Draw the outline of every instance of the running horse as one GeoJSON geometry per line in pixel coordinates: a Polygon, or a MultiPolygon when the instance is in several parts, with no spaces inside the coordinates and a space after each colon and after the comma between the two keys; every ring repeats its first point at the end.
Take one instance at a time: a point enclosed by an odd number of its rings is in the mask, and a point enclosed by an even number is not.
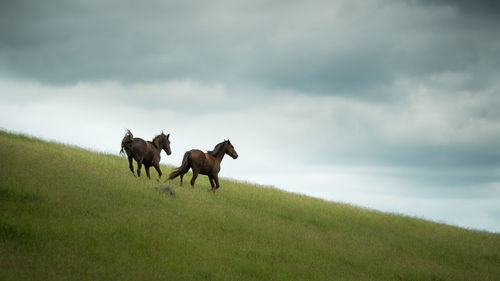
{"type": "Polygon", "coordinates": [[[168,179],[173,179],[180,175],[180,183],[182,187],[183,177],[189,170],[191,167],[193,174],[191,181],[191,185],[193,188],[198,174],[207,175],[209,178],[211,186],[211,191],[215,192],[220,187],[218,178],[218,174],[220,170],[220,164],[225,154],[228,155],[234,159],[238,159],[238,155],[233,146],[229,140],[225,140],[215,146],[214,150],[205,153],[200,150],[195,149],[188,151],[184,154],[183,160],[181,166],[168,175],[168,179]]]}
{"type": "Polygon", "coordinates": [[[140,138],[134,138],[133,134],[128,129],[122,141],[120,153],[125,152],[128,157],[130,171],[135,175],[133,167],[132,159],[135,159],[137,163],[137,176],[140,177],[142,164],[144,164],[147,176],[150,179],[149,167],[154,166],[158,173],[158,181],[160,180],[162,173],[160,169],[159,163],[161,156],[161,150],[163,149],[167,155],[171,154],[169,135],[165,135],[163,132],[155,137],[152,141],[146,141],[140,138]]]}

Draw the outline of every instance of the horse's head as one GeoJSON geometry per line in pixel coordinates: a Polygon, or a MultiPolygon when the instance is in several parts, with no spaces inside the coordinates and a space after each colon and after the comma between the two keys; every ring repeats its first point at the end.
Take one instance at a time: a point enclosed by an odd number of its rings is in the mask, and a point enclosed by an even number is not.
{"type": "Polygon", "coordinates": [[[169,134],[165,135],[162,131],[162,133],[154,138],[153,142],[161,149],[165,150],[165,151],[169,156],[171,153],[171,151],[169,138],[169,134]]]}
{"type": "Polygon", "coordinates": [[[234,159],[237,159],[238,157],[238,155],[234,148],[234,147],[229,140],[228,140],[224,142],[225,149],[225,153],[234,159]]]}

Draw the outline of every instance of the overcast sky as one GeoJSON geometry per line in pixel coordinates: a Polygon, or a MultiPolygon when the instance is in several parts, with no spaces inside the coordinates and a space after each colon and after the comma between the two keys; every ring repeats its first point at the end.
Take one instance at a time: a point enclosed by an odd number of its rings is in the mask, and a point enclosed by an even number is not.
{"type": "Polygon", "coordinates": [[[176,1],[60,0],[38,1],[0,1],[0,128],[117,154],[126,127],[136,136],[151,139],[162,131],[171,134],[172,156],[162,155],[162,162],[178,166],[185,151],[194,148],[208,150],[224,139],[230,138],[240,156],[236,161],[228,157],[222,163],[222,176],[269,185],[330,200],[415,216],[470,228],[500,232],[500,5],[498,1],[392,1],[386,0],[350,1],[176,1]]]}

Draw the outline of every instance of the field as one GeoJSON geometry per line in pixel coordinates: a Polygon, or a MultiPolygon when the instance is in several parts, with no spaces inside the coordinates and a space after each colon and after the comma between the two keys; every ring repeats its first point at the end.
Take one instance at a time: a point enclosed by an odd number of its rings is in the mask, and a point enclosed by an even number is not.
{"type": "MultiPolygon", "coordinates": [[[[175,192],[174,196],[157,189],[157,181],[133,177],[124,158],[0,131],[0,280],[500,280],[500,234],[474,231],[398,215],[384,213],[284,192],[275,188],[222,179],[220,188],[215,195],[208,192],[209,184],[207,177],[199,176],[194,190],[187,184],[180,188],[177,179],[168,183],[175,192]]],[[[161,166],[165,175],[174,167],[161,166]]],[[[187,175],[185,183],[191,178],[187,175]]]]}

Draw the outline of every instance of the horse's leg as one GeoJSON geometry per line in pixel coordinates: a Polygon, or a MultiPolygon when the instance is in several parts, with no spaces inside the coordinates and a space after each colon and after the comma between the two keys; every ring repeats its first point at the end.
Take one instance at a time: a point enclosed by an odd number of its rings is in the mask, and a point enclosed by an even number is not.
{"type": "Polygon", "coordinates": [[[148,179],[152,179],[150,178],[150,174],[149,170],[150,166],[149,165],[145,165],[145,169],[148,179]]]}
{"type": "Polygon", "coordinates": [[[129,164],[129,168],[133,174],[135,178],[135,176],[136,176],[134,171],[133,168],[133,157],[131,156],[128,157],[129,164]]]}
{"type": "Polygon", "coordinates": [[[140,177],[142,165],[142,160],[141,158],[138,162],[137,160],[137,167],[138,165],[137,169],[137,173],[138,177],[140,177]]]}
{"type": "Polygon", "coordinates": [[[217,174],[213,176],[215,177],[214,178],[216,185],[215,189],[218,189],[220,187],[218,178],[218,174],[217,174]]]}
{"type": "Polygon", "coordinates": [[[158,178],[157,182],[158,180],[159,182],[162,175],[162,173],[160,167],[158,163],[154,163],[156,164],[154,166],[159,175],[158,178]]]}
{"type": "Polygon", "coordinates": [[[194,189],[194,185],[199,172],[197,169],[193,169],[193,175],[191,181],[191,185],[194,189]]]}
{"type": "Polygon", "coordinates": [[[209,178],[212,189],[215,187],[214,180],[213,176],[209,176],[209,178]]]}
{"type": "Polygon", "coordinates": [[[209,176],[210,184],[211,184],[211,188],[212,189],[208,190],[214,192],[215,195],[215,190],[216,190],[214,181],[214,177],[213,176],[209,176]]]}

